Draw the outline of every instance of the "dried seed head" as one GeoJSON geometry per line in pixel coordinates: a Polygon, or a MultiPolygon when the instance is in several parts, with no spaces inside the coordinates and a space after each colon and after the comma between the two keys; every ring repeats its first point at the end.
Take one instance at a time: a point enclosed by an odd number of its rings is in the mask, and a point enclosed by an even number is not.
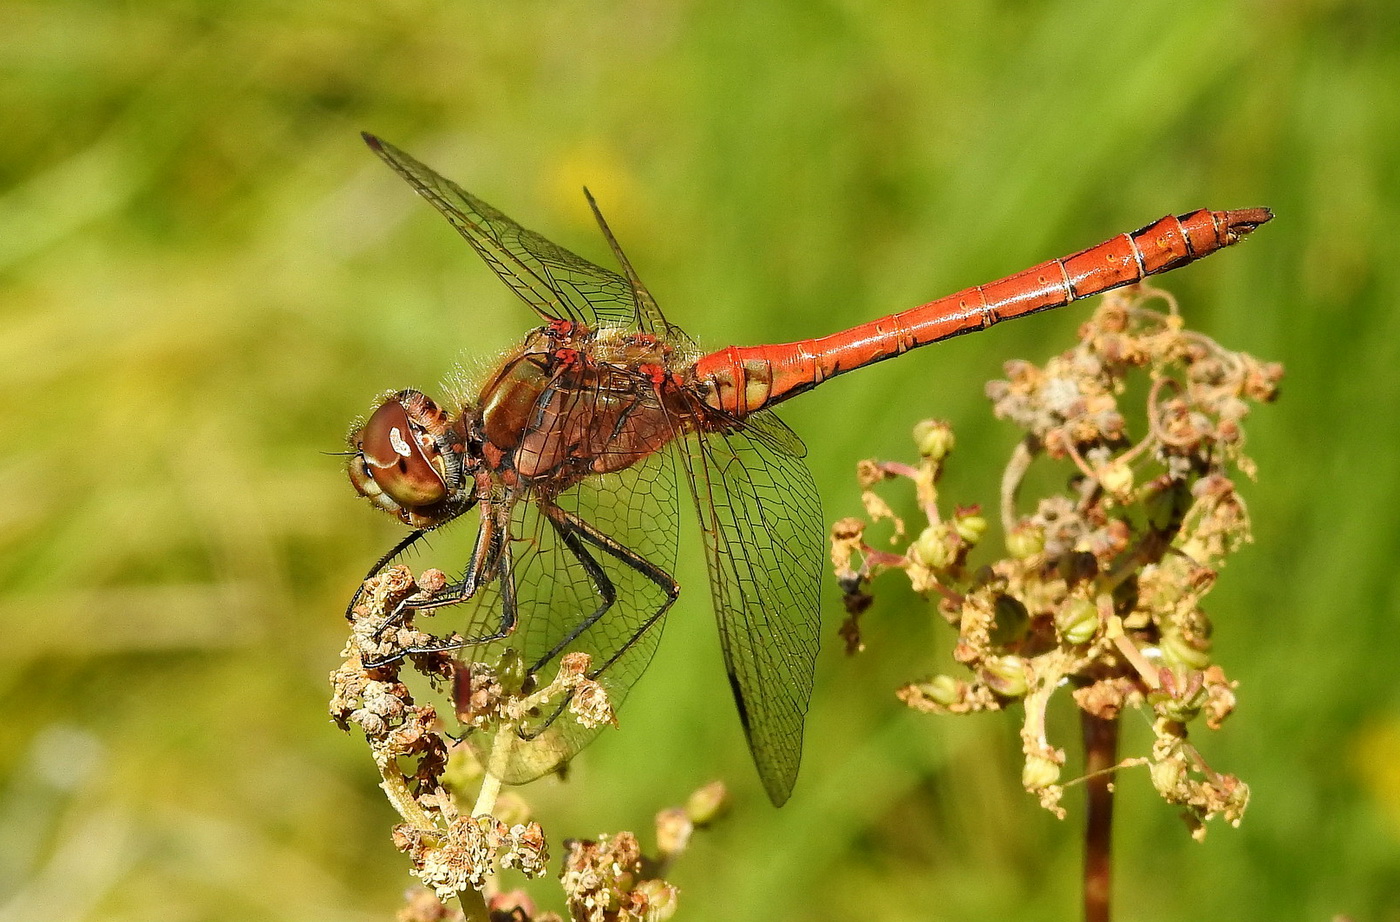
{"type": "MultiPolygon", "coordinates": [[[[943,424],[921,423],[915,433],[923,457],[917,466],[889,460],[865,462],[858,472],[868,521],[894,517],[883,494],[890,481],[909,482],[928,521],[901,556],[865,547],[860,522],[843,521],[833,532],[833,558],[852,612],[868,608],[873,581],[881,572],[902,571],[916,590],[936,598],[936,611],[959,631],[951,655],[971,672],[968,678],[940,675],[898,690],[899,699],[921,712],[958,713],[1023,706],[1024,781],[1046,807],[1059,813],[1061,752],[1045,741],[1048,700],[1066,687],[1082,710],[1104,720],[1116,720],[1124,709],[1152,707],[1154,736],[1151,758],[1154,784],[1171,803],[1183,805],[1195,828],[1217,814],[1234,823],[1247,800],[1247,788],[1231,776],[1210,770],[1187,737],[1199,717],[1215,729],[1235,707],[1233,685],[1211,660],[1210,623],[1200,605],[1227,557],[1249,539],[1247,512],[1233,485],[1236,472],[1253,477],[1254,465],[1243,453],[1250,402],[1274,398],[1282,371],[1186,329],[1170,297],[1131,289],[1110,294],[1080,332],[1080,345],[1040,366],[1018,361],[1005,364],[1005,379],[986,386],[996,414],[1025,431],[1004,473],[1000,510],[1009,556],[981,565],[971,559],[987,524],[971,509],[941,516],[938,489],[945,437],[943,424]],[[1033,464],[1056,464],[1069,475],[1069,489],[1038,497],[1029,516],[1017,510],[1033,464]],[[1171,313],[1149,309],[1153,297],[1166,297],[1171,313]]],[[[847,622],[848,646],[860,646],[854,620],[847,622]]]]}

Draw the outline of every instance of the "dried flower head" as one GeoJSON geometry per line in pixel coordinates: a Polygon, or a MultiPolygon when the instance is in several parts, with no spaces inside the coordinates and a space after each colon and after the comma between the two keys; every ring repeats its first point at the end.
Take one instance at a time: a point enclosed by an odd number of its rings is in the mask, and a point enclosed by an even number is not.
{"type": "Polygon", "coordinates": [[[968,562],[987,525],[974,506],[945,517],[938,511],[937,482],[954,442],[944,423],[922,422],[914,429],[919,463],[862,461],[857,470],[868,521],[844,518],[832,527],[832,559],[850,614],[843,631],[849,651],[861,648],[858,618],[870,607],[870,582],[883,571],[901,570],[916,590],[936,599],[938,613],[959,632],[952,656],[968,671],[966,677],[936,676],[900,689],[899,698],[915,709],[941,714],[996,710],[1018,701],[1023,708],[1024,786],[1059,814],[1065,752],[1046,738],[1046,709],[1055,691],[1066,687],[1081,712],[1111,722],[1127,707],[1150,710],[1156,740],[1150,752],[1118,764],[1148,764],[1154,786],[1167,801],[1183,807],[1194,835],[1216,814],[1237,824],[1249,797],[1246,784],[1210,768],[1189,740],[1189,728],[1201,715],[1216,730],[1234,707],[1233,683],[1211,657],[1211,622],[1201,605],[1227,558],[1250,539],[1247,510],[1231,479],[1237,471],[1253,478],[1256,468],[1244,452],[1244,423],[1252,402],[1274,400],[1283,370],[1185,329],[1168,295],[1128,288],[1110,294],[1080,333],[1078,346],[1040,366],[1020,361],[1006,364],[1006,379],[987,385],[996,414],[1026,431],[1006,467],[1000,506],[1008,556],[976,568],[968,562]],[[895,546],[904,541],[905,527],[874,489],[895,478],[911,482],[926,525],[899,551],[878,549],[865,541],[869,524],[893,519],[895,546]],[[1041,459],[1068,465],[1071,475],[1066,492],[1041,497],[1028,513],[1019,512],[1018,492],[1033,463],[1041,459]],[[1145,394],[1141,407],[1124,406],[1125,394],[1145,394]],[[1166,313],[1146,306],[1153,297],[1168,301],[1166,313]]]}
{"type": "Polygon", "coordinates": [[[356,608],[342,664],[332,676],[331,715],[342,728],[358,726],[364,733],[382,777],[382,787],[404,821],[393,830],[394,844],[413,860],[413,873],[443,901],[470,890],[481,892],[497,868],[512,867],[531,877],[542,874],[547,860],[545,837],[537,824],[521,822],[511,826],[489,814],[490,802],[474,815],[462,812],[444,781],[454,743],[442,730],[435,708],[418,704],[400,675],[406,663],[432,683],[443,684],[459,670],[446,652],[415,653],[402,657],[403,643],[413,648],[437,646],[412,625],[412,612],[393,623],[401,601],[421,592],[429,597],[446,583],[439,571],[427,571],[417,583],[406,568],[394,567],[368,582],[356,608]]]}
{"type": "Polygon", "coordinates": [[[655,922],[669,918],[675,911],[678,892],[673,886],[647,875],[641,848],[635,836],[627,832],[601,837],[597,841],[577,840],[570,842],[562,879],[571,916],[576,922],[629,922],[634,919],[655,922]]]}
{"type": "MultiPolygon", "coordinates": [[[[560,917],[538,912],[524,894],[499,890],[498,873],[509,868],[531,878],[544,875],[549,857],[545,834],[521,796],[501,792],[501,778],[467,747],[447,734],[434,706],[415,701],[406,671],[433,690],[445,690],[460,725],[501,743],[489,753],[507,752],[521,721],[553,705],[587,728],[616,721],[604,687],[589,678],[589,656],[574,652],[560,658],[556,677],[545,684],[526,679],[520,657],[508,650],[490,662],[464,662],[441,650],[442,641],[415,628],[412,607],[400,607],[405,598],[429,598],[447,583],[439,571],[428,570],[416,582],[406,567],[394,567],[367,581],[355,607],[341,666],[332,674],[331,716],[341,728],[362,730],[381,775],[381,786],[403,821],[393,828],[393,841],[412,861],[412,872],[425,886],[410,892],[399,917],[404,920],[501,919],[542,922],[560,917]],[[444,905],[454,899],[461,903],[461,912],[444,905]],[[475,795],[470,809],[459,798],[475,795]]],[[[561,878],[573,917],[615,920],[668,918],[676,907],[677,891],[660,876],[685,849],[692,834],[720,814],[726,799],[722,786],[709,785],[692,795],[686,809],[665,809],[657,816],[658,858],[646,859],[631,832],[600,837],[597,843],[573,844],[561,878]]]]}

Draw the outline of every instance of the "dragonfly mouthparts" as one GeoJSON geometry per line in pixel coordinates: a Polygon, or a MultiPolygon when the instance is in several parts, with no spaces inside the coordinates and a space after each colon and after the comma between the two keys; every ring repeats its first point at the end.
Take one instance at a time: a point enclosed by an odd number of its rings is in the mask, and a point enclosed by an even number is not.
{"type": "Polygon", "coordinates": [[[1232,242],[1236,241],[1272,219],[1274,214],[1268,207],[1224,211],[1227,237],[1232,242]]]}

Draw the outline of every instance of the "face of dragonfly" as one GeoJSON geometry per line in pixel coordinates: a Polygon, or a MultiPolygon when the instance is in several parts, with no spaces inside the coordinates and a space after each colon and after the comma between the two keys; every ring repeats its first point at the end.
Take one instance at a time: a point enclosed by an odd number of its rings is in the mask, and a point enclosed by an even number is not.
{"type": "Polygon", "coordinates": [[[354,453],[348,465],[348,476],[355,490],[376,506],[415,528],[430,528],[440,525],[471,507],[475,494],[467,489],[472,462],[468,457],[462,418],[455,419],[419,391],[405,390],[388,396],[360,427],[350,433],[349,442],[354,453]]]}

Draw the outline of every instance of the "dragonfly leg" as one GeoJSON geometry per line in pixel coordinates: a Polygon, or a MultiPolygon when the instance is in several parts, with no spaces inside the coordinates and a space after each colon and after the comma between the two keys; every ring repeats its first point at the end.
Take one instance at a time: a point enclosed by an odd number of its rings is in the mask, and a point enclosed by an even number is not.
{"type": "MultiPolygon", "coordinates": [[[[376,640],[403,621],[409,613],[436,609],[463,603],[473,598],[481,585],[497,578],[502,579],[502,615],[498,627],[488,634],[429,646],[410,647],[365,665],[373,669],[401,659],[405,655],[447,651],[490,642],[507,636],[514,631],[517,618],[508,536],[509,530],[505,512],[497,504],[483,503],[481,507],[481,524],[471,559],[461,580],[445,586],[438,597],[430,600],[415,600],[411,597],[401,601],[373,634],[376,640]]],[[[388,558],[407,545],[403,543],[388,558]]]]}
{"type": "MultiPolygon", "coordinates": [[[[496,629],[490,633],[470,638],[461,638],[436,644],[404,647],[400,652],[369,665],[374,667],[395,661],[405,656],[447,652],[488,643],[505,638],[514,632],[518,621],[518,609],[516,599],[512,556],[508,542],[503,542],[499,552],[497,578],[500,582],[502,607],[500,621],[496,629]]],[[[431,607],[442,607],[467,601],[469,596],[435,600],[431,607]]]]}
{"type": "Polygon", "coordinates": [[[530,669],[534,673],[556,657],[601,619],[616,602],[616,590],[603,568],[584,546],[590,544],[651,581],[661,590],[665,598],[658,607],[604,663],[593,665],[588,677],[595,678],[620,658],[661,619],[678,597],[681,588],[673,577],[657,566],[598,530],[584,520],[552,505],[545,511],[563,541],[594,581],[602,602],[594,611],[581,621],[530,669]]]}
{"type": "MultiPolygon", "coordinates": [[[[592,545],[653,582],[665,595],[665,599],[627,639],[602,664],[593,664],[586,676],[594,680],[616,662],[644,636],[665,614],[679,595],[680,586],[668,573],[599,531],[577,516],[553,506],[545,508],[546,515],[562,541],[592,580],[600,598],[600,605],[530,667],[529,672],[534,675],[556,658],[608,612],[617,602],[617,592],[612,580],[587,546],[592,545]]],[[[537,737],[553,724],[569,705],[571,695],[557,705],[549,716],[530,728],[520,727],[516,734],[525,741],[537,737]]]]}
{"type": "Polygon", "coordinates": [[[400,541],[389,551],[379,558],[363,579],[346,607],[345,616],[347,620],[353,620],[353,609],[360,602],[364,592],[364,583],[378,575],[385,567],[402,553],[423,538],[428,531],[424,529],[416,529],[400,541]]]}

